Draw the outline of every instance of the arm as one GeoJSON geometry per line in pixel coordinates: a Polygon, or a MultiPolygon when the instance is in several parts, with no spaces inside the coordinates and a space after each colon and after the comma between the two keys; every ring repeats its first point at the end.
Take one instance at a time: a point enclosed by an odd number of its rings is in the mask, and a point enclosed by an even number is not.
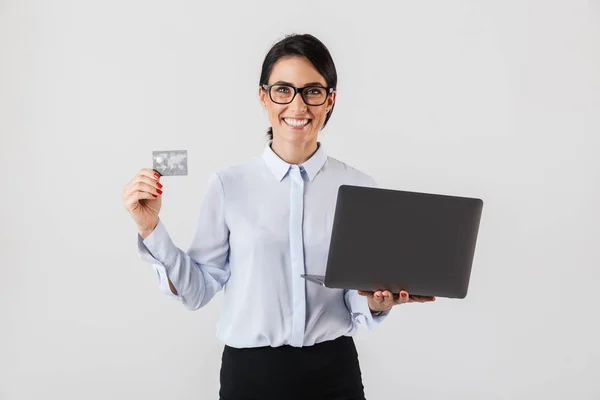
{"type": "Polygon", "coordinates": [[[214,175],[209,182],[201,206],[196,231],[189,249],[186,253],[174,245],[164,225],[160,220],[154,230],[144,238],[145,232],[141,232],[138,236],[138,253],[143,260],[152,263],[158,275],[159,286],[164,293],[177,298],[189,309],[195,310],[207,304],[223,287],[229,278],[230,270],[228,261],[229,249],[229,231],[225,222],[224,211],[224,194],[222,185],[218,176],[214,175]]]}

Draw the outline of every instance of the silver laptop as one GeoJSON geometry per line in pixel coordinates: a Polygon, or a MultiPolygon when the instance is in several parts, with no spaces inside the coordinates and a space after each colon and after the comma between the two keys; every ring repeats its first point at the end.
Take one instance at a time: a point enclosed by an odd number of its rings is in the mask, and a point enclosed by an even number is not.
{"type": "Polygon", "coordinates": [[[347,185],[341,185],[338,192],[330,245],[325,275],[302,275],[305,279],[330,288],[354,289],[367,291],[388,290],[396,294],[403,290],[412,295],[454,298],[465,298],[468,290],[483,206],[482,199],[347,185]]]}

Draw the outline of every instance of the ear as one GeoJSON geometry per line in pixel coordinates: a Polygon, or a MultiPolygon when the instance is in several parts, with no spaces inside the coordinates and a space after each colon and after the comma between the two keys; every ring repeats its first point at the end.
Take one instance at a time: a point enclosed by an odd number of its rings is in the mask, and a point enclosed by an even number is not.
{"type": "Polygon", "coordinates": [[[259,101],[261,105],[262,108],[266,110],[267,108],[267,94],[263,89],[261,86],[259,86],[258,91],[259,101]]]}
{"type": "Polygon", "coordinates": [[[328,98],[327,103],[327,107],[326,109],[328,114],[336,101],[337,93],[335,89],[328,98]]]}

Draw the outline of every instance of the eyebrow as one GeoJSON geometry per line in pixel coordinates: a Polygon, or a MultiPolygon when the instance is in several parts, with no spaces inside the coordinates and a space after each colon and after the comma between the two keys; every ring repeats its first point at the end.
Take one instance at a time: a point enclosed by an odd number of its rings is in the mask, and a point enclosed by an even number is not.
{"type": "MultiPolygon", "coordinates": [[[[305,83],[304,87],[313,86],[327,87],[322,84],[323,83],[317,82],[310,82],[306,84],[305,83]]],[[[278,81],[273,84],[278,84],[285,85],[294,86],[292,83],[284,81],[278,81]]]]}

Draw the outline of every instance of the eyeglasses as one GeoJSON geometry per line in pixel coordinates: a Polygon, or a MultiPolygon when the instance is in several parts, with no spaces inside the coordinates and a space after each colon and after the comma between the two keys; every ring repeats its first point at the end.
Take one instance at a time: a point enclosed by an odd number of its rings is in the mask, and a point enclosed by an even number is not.
{"type": "Polygon", "coordinates": [[[288,104],[293,101],[297,93],[300,93],[302,98],[307,105],[315,106],[319,106],[325,103],[329,95],[333,92],[334,88],[328,88],[320,86],[309,86],[301,88],[297,88],[289,85],[281,84],[275,84],[269,85],[263,84],[262,88],[269,93],[269,96],[272,101],[277,104],[288,104]]]}

